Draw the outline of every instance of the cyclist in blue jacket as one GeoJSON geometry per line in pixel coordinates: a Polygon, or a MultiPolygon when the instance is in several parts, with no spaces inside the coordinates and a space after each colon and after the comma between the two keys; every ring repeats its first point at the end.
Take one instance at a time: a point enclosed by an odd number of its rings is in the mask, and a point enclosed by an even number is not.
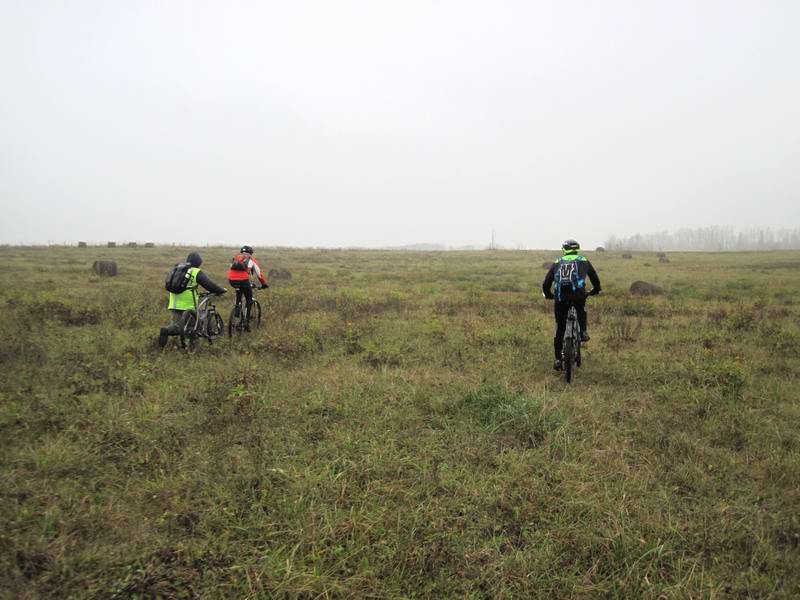
{"type": "Polygon", "coordinates": [[[577,241],[569,239],[562,244],[563,256],[551,266],[542,284],[542,289],[545,297],[549,299],[555,299],[554,308],[556,327],[554,342],[555,360],[553,369],[560,370],[562,366],[562,351],[563,341],[570,302],[576,307],[581,334],[581,338],[583,342],[589,341],[585,305],[587,296],[599,294],[601,290],[600,280],[590,261],[579,253],[580,247],[577,241]],[[587,276],[592,285],[591,291],[587,292],[585,283],[587,276]]]}

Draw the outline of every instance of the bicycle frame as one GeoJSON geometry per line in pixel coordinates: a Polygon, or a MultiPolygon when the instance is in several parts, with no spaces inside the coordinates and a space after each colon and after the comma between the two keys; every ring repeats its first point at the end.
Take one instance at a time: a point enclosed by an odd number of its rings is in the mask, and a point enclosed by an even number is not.
{"type": "MultiPolygon", "coordinates": [[[[238,308],[247,312],[247,304],[244,298],[244,293],[237,293],[237,298],[235,304],[235,308],[238,308]]],[[[255,303],[255,292],[259,289],[254,283],[250,282],[250,287],[253,292],[253,300],[255,303]]],[[[249,318],[249,314],[245,314],[245,318],[249,318]]]]}
{"type": "Polygon", "coordinates": [[[259,288],[250,281],[250,287],[253,293],[253,299],[250,307],[248,307],[244,297],[243,291],[237,290],[237,299],[228,322],[228,335],[232,338],[235,331],[240,335],[245,331],[249,331],[250,322],[253,317],[253,311],[255,311],[256,327],[260,324],[261,309],[255,293],[259,288]]]}
{"type": "Polygon", "coordinates": [[[212,296],[217,296],[220,294],[214,294],[210,292],[203,292],[199,294],[200,300],[196,308],[195,313],[194,326],[190,329],[184,329],[184,336],[191,338],[200,337],[211,340],[222,335],[212,336],[207,333],[207,326],[208,316],[216,312],[216,307],[212,300],[212,296]]]}
{"type": "Polygon", "coordinates": [[[581,362],[581,331],[576,307],[573,302],[569,302],[569,306],[562,347],[562,360],[564,371],[565,379],[567,383],[571,383],[573,376],[573,365],[580,368],[581,362]]]}

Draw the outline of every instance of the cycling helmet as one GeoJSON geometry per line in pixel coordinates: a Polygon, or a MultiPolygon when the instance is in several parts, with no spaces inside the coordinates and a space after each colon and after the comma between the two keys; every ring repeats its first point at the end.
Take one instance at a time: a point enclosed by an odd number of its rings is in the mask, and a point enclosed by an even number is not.
{"type": "Polygon", "coordinates": [[[251,255],[255,253],[252,247],[248,245],[243,245],[240,250],[241,253],[246,253],[251,255]]]}
{"type": "Polygon", "coordinates": [[[576,240],[572,239],[567,239],[569,240],[564,241],[562,245],[562,250],[566,253],[574,253],[580,250],[580,245],[576,240]]]}

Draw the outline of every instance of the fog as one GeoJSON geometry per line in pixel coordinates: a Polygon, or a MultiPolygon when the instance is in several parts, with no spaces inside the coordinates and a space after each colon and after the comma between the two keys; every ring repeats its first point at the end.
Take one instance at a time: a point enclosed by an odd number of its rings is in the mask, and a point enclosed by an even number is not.
{"type": "Polygon", "coordinates": [[[793,1],[471,2],[467,1],[125,2],[118,1],[14,2],[0,2],[0,243],[140,241],[312,246],[392,246],[424,242],[452,245],[488,244],[494,229],[497,243],[511,247],[555,247],[568,236],[594,247],[610,237],[694,227],[795,227],[800,225],[800,35],[800,3],[793,1]]]}

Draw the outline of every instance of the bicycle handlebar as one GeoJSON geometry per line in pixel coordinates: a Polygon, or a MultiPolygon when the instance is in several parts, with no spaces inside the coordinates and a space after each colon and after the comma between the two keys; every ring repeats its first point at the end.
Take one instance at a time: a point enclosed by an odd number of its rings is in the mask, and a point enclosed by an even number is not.
{"type": "MultiPolygon", "coordinates": [[[[594,293],[587,293],[586,298],[587,299],[592,296],[598,296],[603,291],[601,290],[600,292],[594,293]]],[[[551,300],[555,300],[555,296],[549,297],[543,292],[542,295],[545,299],[551,300]]]]}

